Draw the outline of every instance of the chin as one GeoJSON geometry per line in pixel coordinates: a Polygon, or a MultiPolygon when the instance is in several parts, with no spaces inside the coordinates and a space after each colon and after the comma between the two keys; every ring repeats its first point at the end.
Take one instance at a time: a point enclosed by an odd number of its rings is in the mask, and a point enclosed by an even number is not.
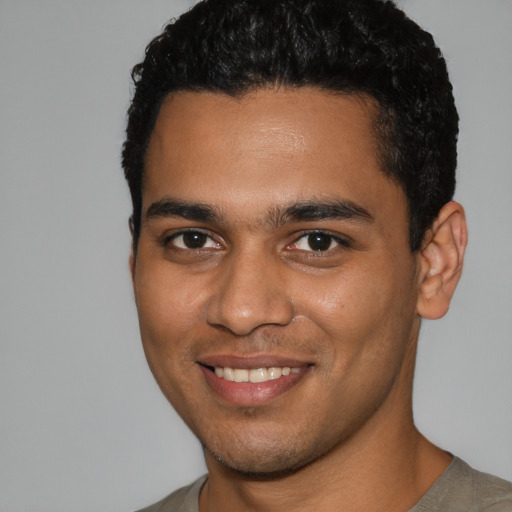
{"type": "Polygon", "coordinates": [[[257,480],[273,480],[285,477],[295,473],[299,471],[322,456],[317,449],[310,450],[308,454],[304,449],[300,451],[295,448],[284,447],[281,442],[279,446],[263,446],[260,444],[255,450],[254,447],[241,447],[240,449],[222,450],[216,450],[212,449],[207,445],[203,444],[203,448],[219,463],[226,469],[231,472],[246,479],[257,480]]]}

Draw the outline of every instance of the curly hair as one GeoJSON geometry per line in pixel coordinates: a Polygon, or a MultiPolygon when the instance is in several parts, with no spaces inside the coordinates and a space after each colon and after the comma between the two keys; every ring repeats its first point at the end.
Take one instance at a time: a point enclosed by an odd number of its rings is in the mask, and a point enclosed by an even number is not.
{"type": "Polygon", "coordinates": [[[419,250],[424,235],[443,205],[452,199],[455,187],[456,149],[458,129],[458,117],[445,62],[431,35],[419,27],[390,1],[372,0],[204,0],[165,27],[164,31],[147,46],[144,60],[132,69],[135,91],[128,112],[128,121],[122,155],[122,163],[134,206],[132,218],[135,249],[140,231],[145,152],[161,106],[168,94],[177,91],[213,91],[238,96],[255,88],[271,86],[296,87],[313,86],[333,92],[365,94],[375,99],[379,107],[373,123],[379,146],[382,171],[401,185],[407,197],[410,220],[409,235],[411,251],[419,250]]]}

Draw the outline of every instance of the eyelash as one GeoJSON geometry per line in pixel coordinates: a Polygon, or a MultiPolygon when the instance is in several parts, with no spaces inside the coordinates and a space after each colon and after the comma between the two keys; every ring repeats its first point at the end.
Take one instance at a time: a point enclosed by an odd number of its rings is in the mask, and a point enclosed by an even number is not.
{"type": "Polygon", "coordinates": [[[199,235],[202,237],[215,243],[215,245],[220,246],[219,242],[215,242],[214,238],[208,233],[198,229],[189,229],[185,230],[182,230],[178,232],[164,238],[162,245],[167,248],[178,251],[188,251],[192,252],[204,250],[204,247],[192,248],[178,247],[174,241],[179,238],[188,235],[199,235]]]}
{"type": "MultiPolygon", "coordinates": [[[[297,244],[302,240],[315,235],[325,236],[329,242],[329,246],[324,250],[316,250],[310,247],[310,250],[304,249],[298,249],[298,250],[320,256],[331,252],[336,248],[331,247],[333,242],[344,248],[350,248],[351,246],[350,242],[346,239],[324,230],[309,230],[301,233],[292,243],[286,246],[289,247],[297,244]]],[[[189,247],[178,247],[175,242],[178,238],[186,236],[187,234],[194,235],[198,235],[212,242],[217,246],[213,249],[220,248],[220,244],[216,242],[213,236],[201,230],[195,229],[189,229],[180,231],[164,238],[162,245],[169,249],[177,251],[186,251],[191,252],[202,251],[205,249],[210,249],[213,247],[199,247],[195,248],[189,247]]]]}
{"type": "Polygon", "coordinates": [[[322,230],[309,230],[303,232],[290,245],[295,245],[300,241],[315,235],[319,235],[324,236],[329,239],[329,247],[325,250],[316,250],[309,248],[312,250],[305,250],[305,252],[311,253],[317,255],[323,255],[332,252],[335,248],[331,247],[333,242],[340,246],[344,248],[350,248],[351,246],[350,242],[345,238],[343,238],[338,235],[333,234],[328,231],[322,230]]]}

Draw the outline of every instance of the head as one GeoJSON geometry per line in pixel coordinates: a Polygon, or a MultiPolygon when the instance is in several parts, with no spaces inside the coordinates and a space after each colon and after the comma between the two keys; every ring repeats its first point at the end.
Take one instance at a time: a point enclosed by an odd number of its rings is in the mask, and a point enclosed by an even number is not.
{"type": "Polygon", "coordinates": [[[422,30],[390,1],[370,0],[263,0],[256,2],[244,0],[205,0],[171,24],[148,45],[144,61],[133,68],[132,74],[136,87],[128,118],[127,134],[123,152],[123,165],[130,188],[133,205],[133,238],[135,251],[140,231],[142,190],[144,181],[144,161],[149,140],[162,104],[168,95],[177,91],[204,91],[217,92],[236,97],[254,89],[279,86],[292,88],[313,87],[336,93],[365,94],[374,100],[373,127],[378,144],[382,172],[396,180],[406,194],[409,211],[409,233],[411,250],[418,250],[425,233],[443,205],[452,198],[455,185],[456,147],[458,119],[445,63],[430,34],[422,30]]]}
{"type": "Polygon", "coordinates": [[[204,444],[211,465],[217,460],[242,474],[283,475],[340,452],[340,446],[365,445],[369,452],[393,446],[393,438],[412,425],[411,395],[415,350],[421,317],[436,318],[445,312],[459,276],[465,240],[463,213],[450,199],[453,194],[457,119],[445,66],[433,40],[387,1],[210,0],[199,4],[168,28],[147,47],[145,61],[134,68],[135,94],[130,110],[123,160],[133,199],[133,280],[143,342],[149,365],[165,395],[204,444]]]}

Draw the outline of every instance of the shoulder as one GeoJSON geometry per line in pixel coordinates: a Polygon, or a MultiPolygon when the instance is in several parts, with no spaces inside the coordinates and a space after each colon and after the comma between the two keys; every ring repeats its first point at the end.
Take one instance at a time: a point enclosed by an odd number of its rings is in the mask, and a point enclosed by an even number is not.
{"type": "Polygon", "coordinates": [[[450,465],[435,483],[410,512],[512,512],[512,483],[492,475],[475,470],[461,459],[455,457],[450,465]]]}
{"type": "Polygon", "coordinates": [[[208,476],[204,475],[203,476],[191,484],[175,491],[160,501],[150,506],[140,510],[137,512],[198,512],[198,500],[200,492],[208,476]]]}

